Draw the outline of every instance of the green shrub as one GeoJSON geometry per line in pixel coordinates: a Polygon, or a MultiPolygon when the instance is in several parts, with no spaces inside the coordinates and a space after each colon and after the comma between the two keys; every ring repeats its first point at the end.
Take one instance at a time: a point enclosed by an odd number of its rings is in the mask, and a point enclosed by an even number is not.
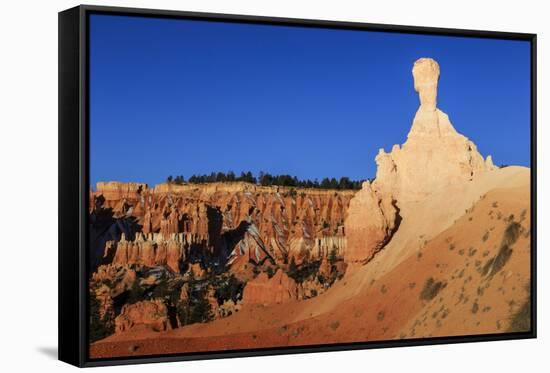
{"type": "Polygon", "coordinates": [[[511,245],[515,243],[519,237],[521,229],[521,225],[519,223],[515,222],[512,221],[507,227],[504,233],[503,242],[502,240],[502,245],[511,245]]]}
{"type": "Polygon", "coordinates": [[[169,301],[170,303],[175,304],[178,302],[182,283],[176,284],[173,287],[168,281],[164,280],[154,287],[150,298],[162,298],[169,301]]]}
{"type": "Polygon", "coordinates": [[[508,331],[511,332],[526,332],[531,330],[531,301],[529,297],[523,305],[512,315],[510,325],[508,331]]]}
{"type": "Polygon", "coordinates": [[[132,285],[132,286],[127,292],[126,304],[131,304],[136,303],[145,299],[145,294],[144,290],[140,287],[139,282],[137,279],[132,285]]]}
{"type": "Polygon", "coordinates": [[[521,225],[516,222],[511,222],[507,227],[504,233],[499,250],[496,256],[488,260],[484,266],[481,272],[483,275],[492,276],[500,271],[505,265],[511,256],[513,251],[511,247],[517,240],[520,234],[521,229],[521,225]]]}
{"type": "Polygon", "coordinates": [[[90,316],[89,323],[89,340],[91,344],[96,341],[104,338],[114,333],[114,321],[112,316],[109,312],[102,318],[100,317],[99,312],[100,304],[93,292],[90,292],[89,297],[90,304],[89,307],[90,316]]]}
{"type": "Polygon", "coordinates": [[[207,299],[204,291],[200,291],[196,292],[190,292],[190,299],[186,302],[181,302],[177,305],[176,310],[179,320],[182,325],[211,321],[213,317],[211,306],[207,299]]]}
{"type": "Polygon", "coordinates": [[[253,273],[254,277],[257,277],[260,273],[261,272],[259,268],[256,266],[254,266],[253,269],[253,273]]]}
{"type": "Polygon", "coordinates": [[[436,297],[439,292],[446,286],[446,283],[445,283],[441,281],[435,281],[433,277],[429,277],[431,278],[428,278],[420,294],[420,299],[423,300],[427,301],[431,300],[436,297]]]}
{"type": "Polygon", "coordinates": [[[211,306],[206,298],[204,294],[200,295],[190,307],[190,313],[189,322],[190,324],[195,323],[206,322],[212,320],[213,318],[211,306]]]}
{"type": "Polygon", "coordinates": [[[329,258],[328,259],[331,265],[334,265],[337,261],[338,260],[337,256],[337,252],[336,248],[334,248],[330,251],[329,256],[329,258]]]}
{"type": "Polygon", "coordinates": [[[215,288],[215,296],[219,304],[223,304],[226,300],[232,300],[235,302],[242,298],[243,291],[245,283],[241,281],[232,274],[228,277],[224,277],[219,281],[214,284],[215,288]]]}
{"type": "Polygon", "coordinates": [[[292,258],[288,270],[287,275],[293,279],[298,283],[301,283],[310,278],[314,278],[318,273],[320,265],[320,261],[306,262],[298,267],[295,262],[294,258],[292,258]]]}

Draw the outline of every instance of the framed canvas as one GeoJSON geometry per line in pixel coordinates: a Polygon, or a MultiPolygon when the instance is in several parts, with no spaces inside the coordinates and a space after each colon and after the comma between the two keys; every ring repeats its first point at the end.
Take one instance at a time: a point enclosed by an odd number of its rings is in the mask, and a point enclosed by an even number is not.
{"type": "Polygon", "coordinates": [[[106,365],[530,338],[536,337],[536,35],[528,34],[91,6],[80,6],[59,13],[59,359],[81,367],[106,365]]]}

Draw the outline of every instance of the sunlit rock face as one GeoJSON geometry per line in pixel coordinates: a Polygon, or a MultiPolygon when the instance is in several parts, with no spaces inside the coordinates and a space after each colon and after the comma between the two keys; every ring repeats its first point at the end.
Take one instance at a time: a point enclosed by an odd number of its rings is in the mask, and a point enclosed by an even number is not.
{"type": "Polygon", "coordinates": [[[120,315],[117,316],[115,320],[115,332],[120,333],[132,330],[137,328],[159,332],[164,331],[171,328],[168,317],[167,308],[162,299],[156,299],[152,300],[146,300],[131,304],[127,304],[123,306],[120,315]]]}
{"type": "Polygon", "coordinates": [[[345,223],[345,227],[347,242],[346,249],[344,255],[346,262],[365,262],[369,260],[387,243],[396,227],[398,217],[396,208],[390,195],[383,195],[374,190],[372,186],[369,182],[365,182],[360,190],[350,202],[350,205],[345,223]]]}
{"type": "Polygon", "coordinates": [[[455,130],[447,114],[437,108],[437,88],[440,75],[439,63],[430,58],[421,58],[414,63],[412,72],[415,90],[419,95],[420,104],[405,143],[401,146],[395,144],[389,153],[381,148],[375,159],[377,166],[376,180],[371,184],[366,183],[351,201],[346,222],[347,247],[346,252],[346,261],[367,261],[388,242],[393,231],[397,228],[399,204],[409,201],[420,201],[432,193],[453,184],[469,182],[480,175],[495,170],[491,156],[484,159],[473,142],[455,130]]]}
{"type": "Polygon", "coordinates": [[[266,305],[283,303],[298,299],[299,292],[299,288],[295,281],[286,275],[282,270],[278,270],[270,279],[266,273],[261,273],[258,277],[248,282],[248,283],[244,290],[243,300],[243,304],[257,304],[266,305]]]}
{"type": "Polygon", "coordinates": [[[328,190],[275,187],[265,187],[241,182],[179,185],[161,184],[151,188],[144,184],[109,183],[98,183],[96,190],[90,193],[91,251],[94,266],[104,263],[126,264],[150,266],[164,266],[177,273],[185,268],[185,262],[201,262],[206,265],[222,266],[226,265],[235,270],[243,269],[251,262],[257,264],[268,262],[280,264],[287,263],[293,259],[298,265],[305,260],[313,260],[328,256],[333,251],[341,255],[345,247],[344,220],[349,203],[355,192],[351,190],[328,190]]]}
{"type": "Polygon", "coordinates": [[[406,142],[401,146],[394,146],[391,152],[387,154],[382,148],[376,158],[378,168],[375,184],[375,188],[385,193],[389,193],[397,200],[420,200],[434,191],[452,183],[471,181],[480,174],[491,171],[495,168],[489,155],[485,160],[478,151],[476,145],[466,137],[455,130],[447,114],[437,108],[437,86],[440,73],[439,65],[431,58],[421,58],[415,62],[413,69],[414,86],[419,95],[420,105],[415,116],[406,142]]]}
{"type": "Polygon", "coordinates": [[[440,68],[438,63],[434,60],[430,58],[420,58],[415,62],[412,70],[414,81],[414,89],[419,94],[420,106],[426,111],[435,111],[437,106],[437,89],[440,73],[440,68]]]}

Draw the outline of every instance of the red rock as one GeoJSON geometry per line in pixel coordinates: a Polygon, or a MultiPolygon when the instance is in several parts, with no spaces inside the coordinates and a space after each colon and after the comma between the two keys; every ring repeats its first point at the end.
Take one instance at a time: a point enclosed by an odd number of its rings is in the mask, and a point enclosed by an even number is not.
{"type": "Polygon", "coordinates": [[[260,274],[254,279],[248,282],[244,289],[243,298],[243,304],[258,304],[265,305],[283,303],[298,299],[299,292],[299,288],[295,281],[289,277],[280,269],[270,279],[265,272],[260,274]]]}
{"type": "Polygon", "coordinates": [[[168,317],[167,308],[161,299],[150,300],[138,302],[133,304],[127,304],[123,306],[120,315],[115,318],[115,333],[120,333],[128,331],[135,328],[146,329],[159,332],[160,331],[164,331],[171,328],[168,317]]]}
{"type": "Polygon", "coordinates": [[[107,241],[105,251],[105,256],[108,257],[114,252],[112,263],[118,265],[143,265],[148,267],[157,266],[165,266],[175,273],[179,273],[181,264],[185,258],[185,238],[181,235],[172,234],[170,238],[165,239],[163,235],[157,234],[151,234],[145,239],[142,234],[137,234],[135,241],[127,241],[123,234],[119,242],[107,241]]]}
{"type": "Polygon", "coordinates": [[[141,193],[149,189],[147,184],[141,183],[137,183],[107,182],[98,182],[96,185],[96,194],[101,195],[105,198],[106,201],[118,203],[123,200],[126,199],[132,200],[139,199],[141,193]]]}
{"type": "Polygon", "coordinates": [[[369,182],[365,182],[361,191],[357,193],[350,203],[348,211],[348,215],[345,222],[345,228],[347,243],[344,255],[345,261],[349,263],[354,262],[367,262],[388,242],[394,231],[398,217],[397,210],[389,197],[382,197],[374,190],[369,182]]]}
{"type": "MultiPolygon", "coordinates": [[[[220,257],[222,262],[231,257],[245,256],[250,258],[258,257],[261,262],[268,256],[280,264],[294,257],[297,264],[306,258],[319,258],[327,255],[334,246],[342,254],[346,244],[344,233],[344,220],[349,203],[355,192],[297,188],[291,193],[291,188],[279,187],[265,187],[242,182],[180,185],[161,184],[149,189],[146,184],[109,182],[97,184],[96,191],[90,194],[91,206],[96,206],[101,199],[104,210],[112,209],[114,218],[135,218],[139,228],[137,233],[143,233],[142,239],[151,244],[137,243],[138,239],[126,243],[118,242],[114,263],[141,263],[145,265],[169,265],[172,270],[176,269],[177,258],[185,256],[190,245],[200,246],[206,251],[220,257]],[[241,225],[248,222],[252,225],[249,230],[230,245],[222,237],[225,233],[236,232],[241,225]],[[182,245],[177,248],[172,244],[170,255],[168,247],[160,247],[157,235],[163,235],[163,241],[168,241],[173,234],[181,238],[182,245]],[[244,246],[244,252],[237,249],[244,246]],[[238,245],[241,240],[246,245],[238,245]],[[173,254],[175,259],[168,260],[173,254]],[[154,250],[155,258],[151,256],[154,250]]],[[[100,253],[106,246],[96,248],[100,253]]]]}
{"type": "Polygon", "coordinates": [[[319,269],[319,274],[321,274],[326,277],[328,277],[330,276],[332,272],[332,268],[331,264],[327,258],[325,256],[321,262],[319,269]]]}

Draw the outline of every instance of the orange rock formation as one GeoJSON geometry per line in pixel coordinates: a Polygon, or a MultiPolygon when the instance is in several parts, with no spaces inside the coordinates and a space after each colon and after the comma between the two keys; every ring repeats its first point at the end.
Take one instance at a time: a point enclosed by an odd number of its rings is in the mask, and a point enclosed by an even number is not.
{"type": "Polygon", "coordinates": [[[298,294],[299,288],[295,281],[286,275],[282,270],[278,270],[273,276],[272,278],[268,278],[268,273],[261,273],[258,277],[253,280],[249,281],[244,291],[243,300],[243,304],[258,304],[262,305],[279,304],[298,299],[298,294]]]}
{"type": "Polygon", "coordinates": [[[167,265],[173,272],[179,272],[182,262],[189,257],[197,257],[219,264],[226,264],[238,268],[249,262],[262,263],[266,260],[279,263],[294,258],[298,264],[305,258],[318,258],[329,255],[332,250],[342,253],[346,246],[343,225],[349,201],[355,195],[353,191],[298,189],[279,187],[263,187],[245,183],[218,183],[199,185],[183,185],[161,184],[152,189],[143,184],[110,183],[97,183],[97,190],[90,195],[92,220],[92,250],[97,258],[96,263],[112,261],[117,264],[167,265]]]}
{"type": "Polygon", "coordinates": [[[123,305],[120,315],[116,317],[115,321],[116,333],[120,333],[134,329],[139,327],[141,330],[146,329],[157,332],[166,330],[170,328],[167,309],[163,301],[159,299],[148,301],[143,301],[132,304],[123,305]]]}

